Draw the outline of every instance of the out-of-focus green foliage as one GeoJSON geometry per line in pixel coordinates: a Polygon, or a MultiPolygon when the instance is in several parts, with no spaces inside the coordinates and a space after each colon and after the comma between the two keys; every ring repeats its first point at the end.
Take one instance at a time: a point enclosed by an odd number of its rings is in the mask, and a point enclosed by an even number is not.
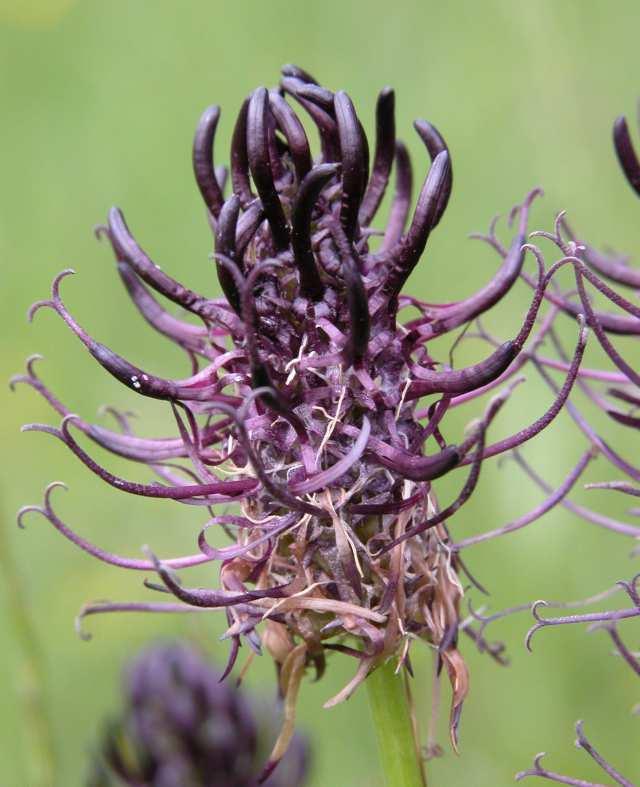
{"type": "MultiPolygon", "coordinates": [[[[2,115],[0,218],[2,377],[21,370],[26,354],[43,352],[41,374],[70,408],[91,417],[103,402],[145,411],[140,429],[155,434],[172,431],[165,407],[138,400],[99,370],[54,314],[42,313],[31,327],[22,316],[33,299],[46,297],[52,275],[70,265],[80,274],[63,285],[68,304],[97,338],[153,370],[180,375],[186,364],[135,315],[116,276],[109,251],[95,242],[91,230],[113,203],[123,208],[135,233],[161,265],[196,288],[216,291],[217,283],[209,259],[210,235],[190,168],[191,135],[201,109],[214,102],[223,106],[216,160],[226,162],[231,125],[241,99],[257,84],[275,84],[282,63],[298,62],[331,87],[348,89],[370,131],[376,90],[388,83],[397,89],[398,131],[410,144],[420,180],[427,163],[410,121],[422,115],[440,127],[452,150],[456,178],[451,206],[409,288],[426,299],[462,297],[488,278],[498,262],[487,249],[465,238],[468,231],[485,229],[494,212],[505,213],[532,185],[543,184],[547,195],[534,212],[534,225],[549,228],[554,211],[566,207],[577,226],[596,243],[611,242],[621,249],[639,248],[638,207],[617,169],[609,138],[614,116],[632,112],[640,90],[637,36],[640,14],[636,0],[569,2],[500,0],[450,3],[328,0],[322,3],[189,1],[3,0],[0,10],[0,75],[2,115]]],[[[30,517],[26,532],[14,532],[13,515],[20,504],[39,501],[47,481],[64,478],[71,490],[56,496],[59,512],[84,535],[121,553],[135,555],[146,542],[160,555],[192,548],[202,512],[175,504],[132,499],[106,488],[54,440],[17,431],[24,421],[56,421],[48,407],[25,387],[2,402],[2,512],[45,654],[61,785],[79,785],[88,746],[105,712],[117,706],[117,678],[122,661],[151,636],[190,633],[221,661],[228,647],[216,641],[223,622],[217,613],[177,619],[134,615],[89,620],[95,639],[85,644],[73,632],[73,617],[83,601],[100,598],[129,599],[147,595],[137,575],[97,563],[68,544],[42,518],[30,517]]],[[[510,645],[512,667],[501,669],[466,645],[473,681],[461,728],[461,757],[450,754],[430,765],[430,785],[504,786],[542,748],[552,753],[554,769],[596,776],[589,762],[571,747],[574,719],[585,718],[592,738],[622,770],[632,773],[638,734],[628,713],[638,687],[610,653],[604,636],[575,630],[542,632],[529,656],[521,644],[529,619],[524,616],[495,629],[510,645]]],[[[467,561],[491,591],[493,608],[541,597],[580,598],[633,573],[628,543],[558,510],[531,529],[476,548],[467,561]]],[[[380,785],[365,693],[328,712],[320,705],[350,678],[351,662],[336,656],[320,684],[304,683],[299,716],[315,743],[314,787],[380,785]]],[[[487,468],[481,490],[456,524],[470,534],[505,522],[530,508],[540,497],[512,463],[487,468]]],[[[0,784],[26,785],[27,742],[13,677],[20,674],[19,653],[3,617],[0,663],[6,682],[0,714],[0,784]]],[[[551,483],[563,476],[585,446],[564,416],[526,453],[551,483]]],[[[534,379],[518,393],[496,428],[506,431],[541,414],[549,393],[534,379]]],[[[510,335],[529,294],[521,285],[490,325],[503,336],[510,335]]],[[[419,716],[426,725],[430,678],[429,654],[414,653],[419,716]]],[[[266,688],[273,676],[267,656],[253,665],[248,681],[266,688]]],[[[198,571],[201,583],[217,582],[211,568],[198,571]]],[[[444,485],[442,498],[454,493],[455,477],[444,485]]],[[[475,411],[457,415],[460,428],[475,411]]],[[[588,479],[601,477],[597,461],[588,479]]]]}

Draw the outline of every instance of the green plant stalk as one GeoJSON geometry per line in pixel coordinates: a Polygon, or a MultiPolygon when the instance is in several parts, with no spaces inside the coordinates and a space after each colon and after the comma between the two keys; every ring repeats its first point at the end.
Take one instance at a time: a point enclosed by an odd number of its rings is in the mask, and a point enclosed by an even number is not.
{"type": "Polygon", "coordinates": [[[28,748],[27,761],[29,784],[35,787],[53,787],[55,778],[56,766],[52,724],[46,707],[45,694],[45,671],[43,660],[26,601],[26,594],[21,582],[21,578],[13,559],[6,531],[6,521],[0,517],[0,573],[4,575],[8,616],[19,651],[20,667],[18,672],[17,689],[22,706],[25,732],[25,741],[28,748]]]}
{"type": "Polygon", "coordinates": [[[381,764],[386,787],[426,787],[427,783],[411,716],[408,693],[403,676],[395,673],[395,659],[391,659],[380,666],[364,681],[367,687],[371,712],[377,740],[381,764]]]}

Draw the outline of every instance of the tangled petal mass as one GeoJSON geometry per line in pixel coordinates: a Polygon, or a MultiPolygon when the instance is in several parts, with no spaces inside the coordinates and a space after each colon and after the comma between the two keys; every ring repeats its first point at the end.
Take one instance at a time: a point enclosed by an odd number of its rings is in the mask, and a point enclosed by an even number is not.
{"type": "Polygon", "coordinates": [[[540,190],[532,190],[510,214],[511,237],[505,246],[497,237],[494,223],[485,239],[501,258],[495,273],[480,290],[448,304],[426,303],[402,292],[445,213],[453,184],[452,156],[440,132],[424,119],[413,124],[431,163],[414,205],[412,199],[413,170],[406,147],[396,137],[393,89],[383,88],[376,103],[375,139],[371,147],[349,95],[324,88],[302,69],[286,66],[277,89],[258,88],[242,103],[232,134],[229,173],[214,163],[213,148],[221,110],[212,106],[202,113],[193,142],[193,168],[214,236],[213,259],[223,298],[196,293],[160,268],[142,248],[119,209],[113,208],[96,234],[110,244],[121,281],[144,320],[188,355],[192,372],[184,379],[169,379],[133,364],[96,340],[67,310],[60,291],[66,270],[55,279],[50,298],[32,305],[29,316],[46,307],[55,310],[98,363],[136,395],[165,401],[176,422],[173,436],[146,438],[135,436],[125,416],[116,414],[121,429],[111,430],[72,414],[39,377],[32,358],[25,373],[13,379],[33,386],[63,419],[60,428],[31,423],[25,429],[48,432],[62,441],[88,469],[121,492],[203,507],[208,514],[190,555],[160,561],[152,552],[142,560],[117,556],[89,543],[55,515],[48,489],[44,506],[22,509],[39,511],[67,538],[99,559],[128,569],[155,572],[176,601],[99,603],[84,608],[83,615],[117,611],[184,612],[223,608],[227,618],[231,669],[242,642],[258,652],[264,646],[277,662],[286,719],[268,767],[279,760],[291,736],[296,695],[307,666],[323,673],[327,654],[337,651],[357,661],[354,678],[327,706],[348,698],[376,667],[393,656],[399,668],[410,670],[410,645],[421,639],[437,653],[437,675],[444,667],[452,685],[451,734],[454,745],[469,678],[457,638],[461,630],[477,641],[481,636],[468,621],[461,626],[463,549],[531,523],[565,498],[600,445],[590,449],[543,504],[520,520],[479,537],[464,538],[458,514],[477,488],[484,461],[519,447],[542,432],[567,404],[574,381],[581,380],[588,322],[603,344],[608,332],[639,333],[638,308],[608,287],[593,264],[565,243],[562,260],[547,270],[540,249],[527,243],[529,211],[540,190]],[[490,351],[467,368],[454,367],[446,336],[497,307],[523,277],[532,286],[532,297],[517,334],[506,341],[489,338],[490,351]],[[487,431],[521,381],[518,372],[529,363],[563,373],[542,413],[516,433],[490,443],[487,431]],[[555,316],[565,311],[577,322],[574,353],[556,360],[538,357],[537,347],[552,335],[555,316]],[[142,482],[116,476],[96,461],[80,435],[139,466],[144,463],[159,480],[142,482]],[[211,587],[195,588],[174,572],[204,563],[219,564],[219,579],[211,587]],[[449,411],[470,404],[470,426],[454,439],[445,439],[449,411]],[[626,310],[624,315],[599,314],[591,305],[587,284],[626,310]],[[568,264],[574,268],[579,301],[559,291],[553,277],[568,264]],[[436,480],[455,471],[460,492],[453,500],[439,503],[436,480]],[[315,157],[305,129],[316,127],[320,153],[315,157]],[[387,191],[391,191],[386,223],[376,218],[387,191]],[[229,546],[213,546],[214,530],[231,537],[229,546]],[[170,303],[193,316],[194,320],[174,315],[170,303]]]}

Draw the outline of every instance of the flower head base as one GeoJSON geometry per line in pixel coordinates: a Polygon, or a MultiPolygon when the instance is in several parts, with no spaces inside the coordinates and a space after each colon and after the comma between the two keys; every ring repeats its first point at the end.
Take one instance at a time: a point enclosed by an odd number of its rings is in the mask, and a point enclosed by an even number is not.
{"type": "MultiPolygon", "coordinates": [[[[94,762],[88,784],[92,787],[107,787],[118,784],[129,784],[141,787],[244,787],[256,784],[260,768],[260,725],[251,707],[238,691],[220,680],[220,675],[191,647],[184,644],[151,647],[139,653],[126,672],[124,683],[125,711],[120,719],[108,723],[100,751],[94,762]]],[[[303,740],[297,736],[278,774],[267,780],[266,787],[301,787],[305,780],[307,753],[303,740]]]]}
{"type": "MultiPolygon", "coordinates": [[[[486,446],[486,430],[520,379],[513,376],[531,356],[523,351],[550,280],[539,258],[532,302],[518,334],[472,366],[454,369],[436,361],[429,343],[480,316],[503,299],[523,272],[528,214],[536,189],[510,215],[518,228],[506,249],[496,238],[494,223],[488,239],[504,258],[493,278],[477,292],[451,304],[428,304],[400,293],[445,212],[452,186],[451,156],[440,133],[424,120],[414,124],[432,162],[410,218],[412,172],[407,150],[395,135],[393,90],[385,89],[378,96],[372,165],[366,137],[349,96],[320,87],[305,71],[287,65],[278,89],[257,88],[244,102],[235,124],[231,147],[231,196],[223,197],[225,172],[215,168],[211,151],[220,111],[214,106],[203,113],[194,140],[192,163],[215,236],[214,262],[224,299],[198,295],[160,269],[137,242],[117,207],[97,233],[111,243],[120,277],[144,319],[188,354],[194,369],[185,379],[165,379],[136,366],[92,338],[66,309],[55,280],[51,299],[33,304],[31,316],[43,306],[54,308],[102,366],[136,394],[167,401],[175,418],[178,436],[145,440],[132,434],[125,417],[117,415],[123,431],[110,431],[71,414],[39,380],[30,361],[27,374],[16,379],[34,386],[64,418],[61,427],[27,426],[59,437],[88,468],[120,491],[215,509],[199,534],[197,554],[170,560],[121,558],[88,543],[57,518],[48,495],[41,511],[64,535],[104,561],[157,574],[179,603],[93,604],[83,614],[134,608],[176,612],[220,607],[226,609],[232,668],[242,638],[257,651],[261,641],[256,628],[262,622],[262,641],[278,663],[286,706],[292,710],[303,670],[311,663],[322,673],[327,652],[340,651],[358,660],[355,677],[327,706],[347,698],[378,664],[393,656],[407,669],[410,643],[422,639],[437,652],[437,672],[445,666],[453,687],[451,730],[453,745],[469,677],[458,649],[461,550],[477,539],[452,544],[447,525],[476,489],[483,460],[513,449],[540,433],[559,413],[576,378],[586,339],[584,324],[564,381],[547,412],[516,434],[486,446]],[[76,439],[77,430],[114,453],[148,465],[163,483],[144,484],[120,479],[96,463],[76,439]],[[447,411],[479,397],[505,381],[509,383],[456,443],[444,438],[447,411]],[[219,588],[188,588],[173,571],[212,560],[221,562],[219,588]],[[433,481],[463,464],[470,467],[457,499],[441,508],[433,481]],[[321,155],[314,161],[306,133],[288,98],[303,108],[318,129],[321,155]],[[385,230],[375,230],[372,225],[395,166],[395,189],[385,230]],[[199,324],[176,318],[156,298],[157,293],[192,314],[199,324]],[[229,533],[235,543],[219,549],[207,539],[212,528],[229,533]],[[397,313],[409,306],[419,315],[402,325],[397,313]],[[231,502],[241,507],[235,514],[216,509],[231,502]]],[[[291,734],[292,714],[273,753],[276,761],[291,734]]],[[[551,325],[547,319],[534,340],[538,343],[551,325]]]]}

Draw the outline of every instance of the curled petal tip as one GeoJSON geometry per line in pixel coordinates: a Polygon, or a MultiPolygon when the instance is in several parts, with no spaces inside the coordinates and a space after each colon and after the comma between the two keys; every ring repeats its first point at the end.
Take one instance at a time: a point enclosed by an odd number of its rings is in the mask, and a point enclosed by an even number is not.
{"type": "Polygon", "coordinates": [[[575,729],[577,738],[576,742],[576,746],[581,747],[583,746],[586,739],[584,735],[583,729],[584,725],[584,720],[579,720],[576,722],[575,729]]]}
{"type": "Polygon", "coordinates": [[[16,516],[16,522],[17,526],[21,529],[25,529],[25,526],[23,520],[26,514],[35,512],[40,514],[45,515],[45,511],[40,507],[32,504],[23,506],[17,511],[16,516]]]}
{"type": "Polygon", "coordinates": [[[220,115],[220,108],[214,105],[205,109],[199,120],[194,137],[192,149],[192,163],[196,182],[206,206],[213,216],[218,217],[223,202],[223,198],[219,175],[213,163],[213,151],[215,134],[220,115]]]}
{"type": "Polygon", "coordinates": [[[541,628],[543,628],[543,623],[537,623],[528,630],[524,641],[526,649],[532,654],[532,640],[535,633],[541,628]]]}
{"type": "Polygon", "coordinates": [[[59,287],[63,279],[76,273],[75,269],[68,268],[60,272],[53,280],[51,290],[52,299],[42,300],[38,301],[31,305],[27,313],[28,322],[32,322],[34,316],[39,309],[47,307],[52,309],[58,312],[60,305],[60,298],[59,287]]]}
{"type": "Polygon", "coordinates": [[[21,507],[16,515],[18,527],[24,529],[23,519],[25,514],[32,512],[36,512],[42,514],[45,518],[49,518],[51,510],[50,498],[53,490],[56,488],[62,488],[66,490],[69,488],[63,481],[52,481],[46,487],[44,493],[44,508],[36,505],[29,505],[21,507]]]}
{"type": "Polygon", "coordinates": [[[76,616],[74,622],[74,629],[79,638],[83,641],[90,641],[93,636],[91,633],[84,630],[82,624],[88,610],[91,605],[85,603],[76,616]]]}
{"type": "Polygon", "coordinates": [[[75,275],[76,271],[72,268],[68,268],[61,271],[54,279],[52,285],[52,296],[55,300],[59,299],[59,291],[60,285],[63,279],[71,275],[75,275]]]}
{"type": "Polygon", "coordinates": [[[109,239],[110,235],[108,226],[104,224],[98,224],[94,226],[93,231],[94,236],[97,240],[101,240],[105,238],[109,239]]]}
{"type": "Polygon", "coordinates": [[[40,432],[52,434],[62,439],[62,435],[59,429],[46,424],[38,423],[28,423],[21,426],[20,429],[21,432],[40,432]]]}
{"type": "Polygon", "coordinates": [[[59,480],[50,482],[45,489],[44,496],[44,500],[46,509],[51,509],[50,501],[53,490],[60,488],[64,490],[64,491],[68,491],[68,485],[64,482],[59,480]]]}
{"type": "Polygon", "coordinates": [[[63,432],[68,431],[68,425],[74,422],[78,421],[82,421],[82,417],[75,413],[69,413],[65,415],[61,421],[60,427],[63,432]]]}
{"type": "Polygon", "coordinates": [[[528,777],[539,777],[545,775],[545,771],[541,763],[543,757],[546,756],[546,752],[542,752],[537,754],[534,760],[534,768],[519,772],[515,776],[515,781],[520,781],[528,777]]]}
{"type": "Polygon", "coordinates": [[[539,616],[538,609],[540,607],[548,607],[549,603],[545,600],[537,600],[532,604],[531,611],[533,616],[540,622],[544,622],[544,619],[539,616]]]}
{"type": "Polygon", "coordinates": [[[290,77],[299,79],[303,82],[310,84],[317,84],[316,80],[310,73],[294,64],[286,64],[281,67],[281,74],[286,77],[290,77]]]}
{"type": "Polygon", "coordinates": [[[26,364],[27,370],[30,375],[34,375],[33,367],[36,362],[40,360],[44,360],[44,356],[35,352],[34,354],[30,355],[26,360],[26,364]]]}
{"type": "Polygon", "coordinates": [[[52,300],[41,300],[37,301],[31,305],[27,311],[27,318],[28,322],[32,323],[36,314],[40,309],[45,308],[50,308],[55,311],[56,307],[52,300]]]}
{"type": "Polygon", "coordinates": [[[163,572],[168,570],[162,563],[160,559],[150,547],[150,546],[144,543],[141,548],[142,553],[153,563],[155,570],[159,573],[163,572]]]}
{"type": "Polygon", "coordinates": [[[544,189],[541,187],[534,187],[528,194],[525,199],[524,203],[528,208],[536,198],[544,196],[544,189]]]}
{"type": "Polygon", "coordinates": [[[624,116],[620,116],[615,121],[613,127],[613,138],[615,151],[620,165],[627,180],[630,185],[635,192],[640,196],[640,163],[632,142],[627,122],[624,116]]]}

